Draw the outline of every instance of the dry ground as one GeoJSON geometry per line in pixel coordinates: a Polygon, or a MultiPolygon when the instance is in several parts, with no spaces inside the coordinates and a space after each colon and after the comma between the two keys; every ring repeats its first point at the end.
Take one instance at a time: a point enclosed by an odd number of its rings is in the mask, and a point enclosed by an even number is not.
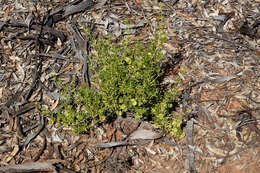
{"type": "Polygon", "coordinates": [[[82,1],[70,1],[66,0],[54,1],[43,0],[36,3],[32,1],[16,1],[0,0],[1,7],[0,12],[0,103],[0,172],[72,172],[130,172],[159,173],[176,172],[257,173],[260,167],[260,127],[259,123],[260,115],[260,44],[260,0],[218,0],[165,0],[159,1],[137,0],[103,0],[89,4],[77,14],[73,14],[73,9],[68,7],[75,6],[82,1]],[[114,40],[120,40],[128,33],[132,40],[141,39],[144,44],[158,26],[157,19],[162,14],[167,24],[166,30],[169,39],[164,46],[167,53],[167,59],[172,62],[172,66],[167,72],[167,79],[170,83],[178,74],[179,67],[185,69],[183,89],[183,95],[178,106],[177,111],[189,108],[192,112],[184,117],[184,130],[187,136],[183,139],[176,139],[168,135],[162,138],[153,140],[134,140],[135,145],[127,145],[111,148],[103,148],[97,143],[120,142],[140,125],[142,128],[151,129],[150,125],[144,122],[140,123],[130,118],[119,119],[115,122],[96,129],[93,133],[86,135],[73,135],[70,130],[58,125],[49,125],[34,103],[38,102],[54,110],[59,105],[58,89],[52,76],[60,77],[65,81],[77,76],[82,81],[83,64],[77,51],[85,49],[80,47],[87,39],[85,34],[83,38],[76,38],[78,32],[72,27],[77,26],[82,32],[82,28],[89,28],[93,35],[103,35],[112,34],[114,40]]]}

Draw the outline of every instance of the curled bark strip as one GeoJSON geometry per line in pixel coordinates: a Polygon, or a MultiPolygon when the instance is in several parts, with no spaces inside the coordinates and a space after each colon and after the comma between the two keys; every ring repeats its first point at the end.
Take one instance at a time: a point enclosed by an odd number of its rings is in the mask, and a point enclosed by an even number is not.
{"type": "Polygon", "coordinates": [[[189,146],[193,146],[193,131],[194,127],[193,118],[191,119],[187,122],[187,144],[188,156],[188,160],[189,172],[195,172],[195,162],[194,164],[195,157],[193,147],[189,147],[189,146]]]}
{"type": "Polygon", "coordinates": [[[51,12],[49,15],[52,16],[53,20],[54,24],[55,23],[71,15],[82,12],[89,9],[94,6],[94,2],[91,0],[89,0],[81,2],[83,0],[77,0],[58,9],[51,12]]]}
{"type": "Polygon", "coordinates": [[[23,164],[15,165],[9,165],[4,167],[0,167],[0,172],[17,173],[31,172],[46,171],[52,171],[56,172],[56,168],[51,163],[47,162],[36,162],[34,163],[23,164]]]}

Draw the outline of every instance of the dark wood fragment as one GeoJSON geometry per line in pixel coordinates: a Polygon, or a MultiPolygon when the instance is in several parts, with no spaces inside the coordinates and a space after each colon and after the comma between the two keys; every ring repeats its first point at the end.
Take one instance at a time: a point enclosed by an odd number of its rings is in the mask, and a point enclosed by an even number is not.
{"type": "Polygon", "coordinates": [[[89,9],[94,6],[94,2],[91,0],[87,0],[82,2],[82,0],[77,0],[56,10],[52,11],[49,15],[53,16],[52,17],[53,22],[55,23],[71,15],[82,12],[89,9]]]}
{"type": "MultiPolygon", "coordinates": [[[[41,32],[42,30],[42,34],[50,34],[55,36],[55,37],[60,39],[62,43],[65,42],[66,38],[65,34],[63,33],[65,32],[59,31],[48,26],[42,26],[34,24],[30,26],[30,29],[37,30],[35,31],[41,32]]],[[[28,28],[28,25],[24,23],[17,20],[12,20],[8,22],[7,23],[5,26],[17,27],[28,28]]],[[[27,37],[25,36],[23,37],[21,36],[18,38],[23,39],[34,39],[35,41],[35,36],[31,36],[27,37]]],[[[15,37],[11,38],[14,39],[14,38],[15,37]]]]}
{"type": "Polygon", "coordinates": [[[28,112],[34,109],[35,107],[35,103],[31,102],[31,103],[24,104],[19,110],[14,113],[15,116],[19,116],[28,112]]]}
{"type": "Polygon", "coordinates": [[[44,128],[45,124],[45,119],[42,115],[40,121],[40,126],[38,130],[38,131],[33,134],[27,136],[23,145],[23,148],[26,148],[31,141],[37,137],[44,128]]]}

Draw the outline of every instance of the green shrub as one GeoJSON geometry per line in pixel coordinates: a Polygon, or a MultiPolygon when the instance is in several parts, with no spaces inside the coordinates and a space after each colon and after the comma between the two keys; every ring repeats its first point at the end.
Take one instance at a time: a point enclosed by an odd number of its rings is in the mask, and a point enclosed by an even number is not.
{"type": "Polygon", "coordinates": [[[164,55],[162,51],[163,44],[167,38],[162,28],[155,33],[148,47],[143,46],[139,40],[135,44],[131,45],[128,39],[123,40],[120,46],[115,45],[110,39],[92,39],[92,45],[95,50],[91,59],[89,59],[91,71],[95,72],[91,78],[92,84],[91,88],[82,86],[78,88],[74,81],[67,87],[63,87],[63,94],[66,98],[62,103],[62,108],[56,113],[51,113],[50,120],[53,122],[58,122],[67,127],[72,127],[73,131],[77,133],[87,132],[98,125],[116,117],[128,113],[132,113],[137,119],[141,119],[153,122],[155,127],[165,129],[175,136],[181,137],[185,136],[180,127],[182,122],[181,117],[172,111],[174,102],[176,102],[180,94],[179,87],[182,81],[177,79],[173,88],[163,91],[159,84],[159,79],[165,74],[159,65],[164,55]]]}

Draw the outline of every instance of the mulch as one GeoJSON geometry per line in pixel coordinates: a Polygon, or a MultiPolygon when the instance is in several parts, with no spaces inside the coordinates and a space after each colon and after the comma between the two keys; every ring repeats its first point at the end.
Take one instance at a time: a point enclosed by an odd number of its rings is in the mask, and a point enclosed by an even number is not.
{"type": "Polygon", "coordinates": [[[216,172],[257,173],[260,167],[260,127],[259,123],[260,117],[260,25],[259,0],[251,1],[237,1],[189,0],[185,1],[173,0],[84,0],[63,0],[59,1],[43,0],[38,2],[34,1],[15,1],[1,0],[0,41],[0,172],[129,172],[145,172],[149,173],[162,172],[216,172]],[[183,116],[183,128],[186,134],[185,139],[178,139],[153,129],[151,124],[136,120],[131,117],[119,118],[115,121],[97,128],[89,134],[74,135],[70,129],[57,124],[53,125],[48,124],[48,119],[39,109],[38,104],[53,111],[59,108],[61,88],[54,78],[58,78],[66,84],[75,78],[81,83],[90,85],[88,63],[85,57],[90,56],[93,48],[84,29],[88,29],[93,37],[102,37],[112,34],[112,40],[118,43],[126,36],[130,36],[131,41],[140,40],[145,45],[158,27],[158,18],[163,16],[166,21],[168,41],[164,45],[168,67],[163,83],[172,84],[176,76],[183,78],[182,96],[175,111],[181,112],[188,109],[192,111],[183,116]],[[185,76],[178,72],[181,67],[185,72],[185,76]]]}

